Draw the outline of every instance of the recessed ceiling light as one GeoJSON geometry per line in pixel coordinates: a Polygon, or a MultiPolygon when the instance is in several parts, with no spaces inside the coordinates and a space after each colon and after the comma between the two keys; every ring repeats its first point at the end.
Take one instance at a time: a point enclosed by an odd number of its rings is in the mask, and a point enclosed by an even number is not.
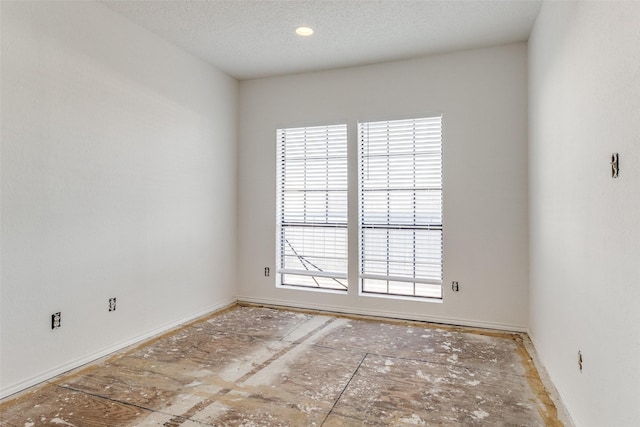
{"type": "Polygon", "coordinates": [[[313,29],[309,27],[301,26],[296,29],[296,33],[301,36],[309,36],[313,34],[313,29]]]}

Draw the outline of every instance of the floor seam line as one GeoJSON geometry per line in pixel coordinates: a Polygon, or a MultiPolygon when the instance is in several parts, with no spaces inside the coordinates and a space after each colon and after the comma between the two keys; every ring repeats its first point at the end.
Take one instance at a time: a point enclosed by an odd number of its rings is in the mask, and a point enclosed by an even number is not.
{"type": "Polygon", "coordinates": [[[71,391],[84,394],[93,397],[102,399],[136,408],[151,412],[161,413],[166,415],[173,416],[173,414],[169,414],[161,411],[150,408],[133,403],[120,400],[105,396],[95,393],[90,392],[67,385],[61,384],[51,384],[51,385],[71,391]]]}
{"type": "Polygon", "coordinates": [[[365,353],[360,362],[349,379],[344,387],[336,399],[334,403],[320,425],[322,427],[332,413],[337,404],[348,387],[357,373],[367,357],[368,357],[369,353],[365,353]]]}
{"type": "Polygon", "coordinates": [[[112,398],[95,393],[90,392],[67,385],[61,384],[51,384],[51,385],[71,391],[87,395],[92,397],[106,400],[112,402],[117,403],[136,408],[154,413],[165,415],[172,418],[170,421],[176,418],[183,419],[178,425],[185,421],[190,421],[207,426],[211,425],[199,420],[194,420],[187,416],[175,414],[147,407],[133,403],[120,400],[112,398]]]}

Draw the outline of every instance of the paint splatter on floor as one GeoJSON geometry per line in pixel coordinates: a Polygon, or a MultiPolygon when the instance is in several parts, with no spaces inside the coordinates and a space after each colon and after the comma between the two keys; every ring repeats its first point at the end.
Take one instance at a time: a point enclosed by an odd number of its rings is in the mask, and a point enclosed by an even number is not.
{"type": "Polygon", "coordinates": [[[347,318],[259,307],[237,307],[191,324],[69,375],[59,377],[0,404],[0,427],[71,426],[233,426],[476,425],[559,426],[555,408],[530,361],[520,334],[493,332],[409,322],[389,322],[347,318]]]}

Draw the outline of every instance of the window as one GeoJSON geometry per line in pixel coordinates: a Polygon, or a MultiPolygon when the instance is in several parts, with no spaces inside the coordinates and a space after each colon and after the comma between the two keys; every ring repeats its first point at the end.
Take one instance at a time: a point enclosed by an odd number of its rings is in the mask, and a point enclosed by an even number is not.
{"type": "Polygon", "coordinates": [[[347,127],[343,124],[324,126],[277,129],[278,159],[278,218],[277,231],[279,283],[283,285],[298,286],[347,291],[347,127]]]}
{"type": "Polygon", "coordinates": [[[442,224],[442,155],[441,116],[416,119],[358,123],[360,165],[359,177],[360,265],[361,291],[367,293],[437,298],[442,298],[442,263],[443,247],[442,224]]]}

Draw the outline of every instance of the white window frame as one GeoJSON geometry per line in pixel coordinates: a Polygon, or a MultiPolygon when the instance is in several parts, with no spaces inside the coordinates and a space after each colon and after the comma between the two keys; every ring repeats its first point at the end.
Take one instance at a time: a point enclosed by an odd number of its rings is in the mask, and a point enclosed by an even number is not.
{"type": "Polygon", "coordinates": [[[329,125],[282,128],[276,130],[277,148],[277,223],[276,237],[277,251],[277,286],[345,293],[348,289],[348,191],[347,124],[332,124],[329,125]]]}
{"type": "Polygon", "coordinates": [[[359,288],[362,295],[442,300],[443,266],[442,188],[442,114],[418,118],[358,123],[358,194],[359,288]],[[400,243],[403,238],[411,241],[412,247],[400,243]],[[407,131],[407,126],[414,129],[413,135],[407,131]],[[387,134],[381,133],[386,126],[387,134]]]}

